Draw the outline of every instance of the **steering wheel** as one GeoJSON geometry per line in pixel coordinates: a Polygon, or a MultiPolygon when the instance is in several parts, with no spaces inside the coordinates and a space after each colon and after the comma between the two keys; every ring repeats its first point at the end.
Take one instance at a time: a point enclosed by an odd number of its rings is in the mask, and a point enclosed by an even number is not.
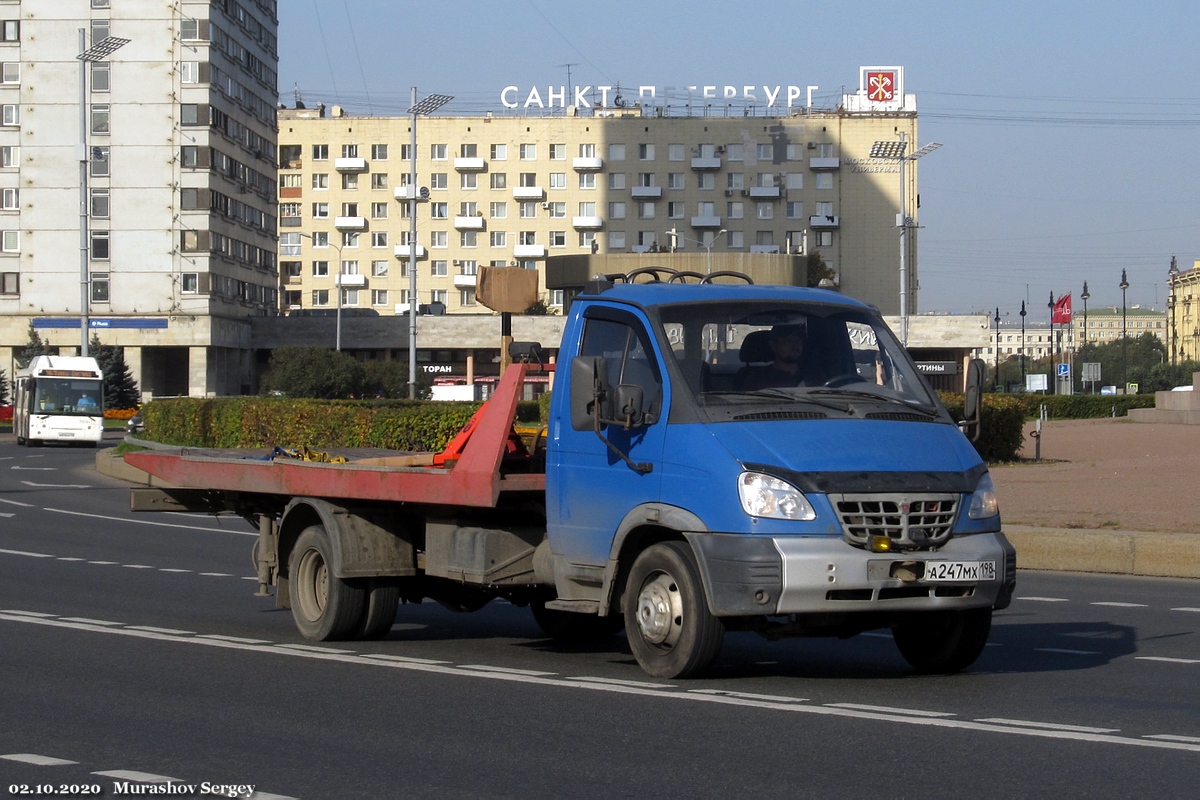
{"type": "Polygon", "coordinates": [[[831,388],[835,388],[847,385],[853,383],[864,382],[862,376],[857,373],[847,373],[835,376],[825,381],[822,386],[831,388]]]}

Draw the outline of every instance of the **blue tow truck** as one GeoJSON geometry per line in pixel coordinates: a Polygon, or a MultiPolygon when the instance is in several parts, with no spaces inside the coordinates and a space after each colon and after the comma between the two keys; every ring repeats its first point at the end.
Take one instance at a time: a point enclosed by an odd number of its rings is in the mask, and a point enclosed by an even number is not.
{"type": "MultiPolygon", "coordinates": [[[[978,371],[967,388],[968,420],[956,424],[875,309],[831,291],[733,282],[730,275],[652,274],[599,277],[573,299],[565,323],[545,433],[530,447],[514,446],[512,423],[525,363],[514,364],[451,455],[365,458],[339,465],[239,460],[217,454],[147,452],[126,454],[126,460],[173,485],[133,490],[137,510],[206,510],[238,513],[259,527],[255,556],[264,593],[273,585],[278,605],[291,608],[300,632],[315,640],[379,637],[391,630],[399,602],[432,599],[457,610],[471,611],[498,597],[529,607],[547,635],[568,638],[626,633],[632,653],[650,676],[683,678],[701,673],[721,651],[725,631],[755,631],[770,639],[791,636],[847,637],[888,628],[902,656],[919,672],[955,673],[973,664],[987,642],[993,611],[1008,606],[1015,587],[1016,553],[1002,532],[998,503],[989,471],[961,428],[977,424],[978,371]]],[[[518,342],[515,355],[536,358],[540,346],[518,342]]]]}

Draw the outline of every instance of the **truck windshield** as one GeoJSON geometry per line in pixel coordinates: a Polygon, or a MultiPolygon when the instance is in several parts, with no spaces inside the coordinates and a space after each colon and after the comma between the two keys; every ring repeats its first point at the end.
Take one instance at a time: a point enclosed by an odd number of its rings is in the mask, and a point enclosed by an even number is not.
{"type": "Polygon", "coordinates": [[[704,303],[662,307],[660,317],[665,338],[694,398],[702,405],[756,402],[808,402],[836,406],[849,398],[901,404],[935,415],[939,408],[938,402],[895,337],[878,316],[870,312],[831,305],[758,301],[736,304],[704,303]]]}

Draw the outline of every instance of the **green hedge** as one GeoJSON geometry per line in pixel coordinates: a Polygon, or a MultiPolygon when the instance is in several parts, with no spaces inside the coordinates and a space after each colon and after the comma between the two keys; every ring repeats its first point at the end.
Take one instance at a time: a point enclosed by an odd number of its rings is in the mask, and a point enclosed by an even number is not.
{"type": "MultiPolygon", "coordinates": [[[[349,401],[242,397],[201,399],[177,398],[150,401],[142,409],[146,438],[168,444],[190,447],[241,448],[271,447],[324,449],[338,447],[368,447],[421,452],[439,452],[469,421],[481,404],[475,403],[412,401],[349,401]]],[[[541,418],[537,401],[522,401],[517,405],[518,422],[536,422],[541,418]]]]}
{"type": "MultiPolygon", "coordinates": [[[[982,397],[981,424],[978,440],[972,443],[983,460],[990,462],[1010,461],[1016,458],[1024,439],[1023,429],[1026,416],[1022,404],[1016,399],[1018,395],[989,394],[982,397]]],[[[963,398],[961,394],[939,392],[939,396],[956,422],[963,418],[963,398]]]]}
{"type": "Polygon", "coordinates": [[[1117,395],[1113,396],[1097,395],[1043,395],[1024,393],[993,395],[997,397],[1010,397],[1020,404],[1024,411],[1026,418],[1033,419],[1040,416],[1040,406],[1047,405],[1047,412],[1050,419],[1086,419],[1108,417],[1114,416],[1126,416],[1131,408],[1155,408],[1155,398],[1153,394],[1117,395]]]}

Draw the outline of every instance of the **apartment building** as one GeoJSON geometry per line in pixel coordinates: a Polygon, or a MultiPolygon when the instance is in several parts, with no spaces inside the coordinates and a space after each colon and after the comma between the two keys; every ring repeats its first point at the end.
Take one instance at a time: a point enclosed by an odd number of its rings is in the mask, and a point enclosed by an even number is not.
{"type": "MultiPolygon", "coordinates": [[[[562,290],[545,285],[545,261],[560,255],[599,255],[691,251],[727,264],[729,255],[805,254],[817,250],[837,275],[842,291],[892,314],[900,311],[900,164],[896,159],[872,156],[876,143],[918,139],[914,98],[890,110],[872,109],[850,94],[838,110],[784,109],[777,115],[738,115],[636,106],[537,116],[525,113],[419,117],[416,151],[412,151],[412,117],[359,117],[338,106],[279,110],[280,298],[285,313],[326,313],[337,309],[387,316],[407,313],[410,300],[409,261],[414,248],[417,260],[417,304],[454,314],[488,312],[475,299],[478,270],[484,266],[513,266],[541,270],[541,298],[551,309],[562,304],[562,290]],[[411,241],[410,209],[416,196],[417,238],[411,241]],[[410,182],[415,157],[417,182],[410,182]]],[[[905,170],[910,313],[917,307],[916,164],[905,170]]]]}
{"type": "Polygon", "coordinates": [[[30,326],[59,353],[77,353],[93,333],[105,344],[121,345],[144,394],[192,396],[237,393],[251,385],[250,318],[276,312],[278,305],[276,178],[277,18],[275,0],[0,0],[0,313],[0,364],[12,375],[14,353],[28,342],[30,326]]]}
{"type": "Polygon", "coordinates": [[[1200,361],[1200,260],[1195,260],[1191,269],[1179,270],[1174,259],[1168,274],[1168,348],[1172,355],[1172,362],[1177,363],[1185,360],[1200,361]]]}

